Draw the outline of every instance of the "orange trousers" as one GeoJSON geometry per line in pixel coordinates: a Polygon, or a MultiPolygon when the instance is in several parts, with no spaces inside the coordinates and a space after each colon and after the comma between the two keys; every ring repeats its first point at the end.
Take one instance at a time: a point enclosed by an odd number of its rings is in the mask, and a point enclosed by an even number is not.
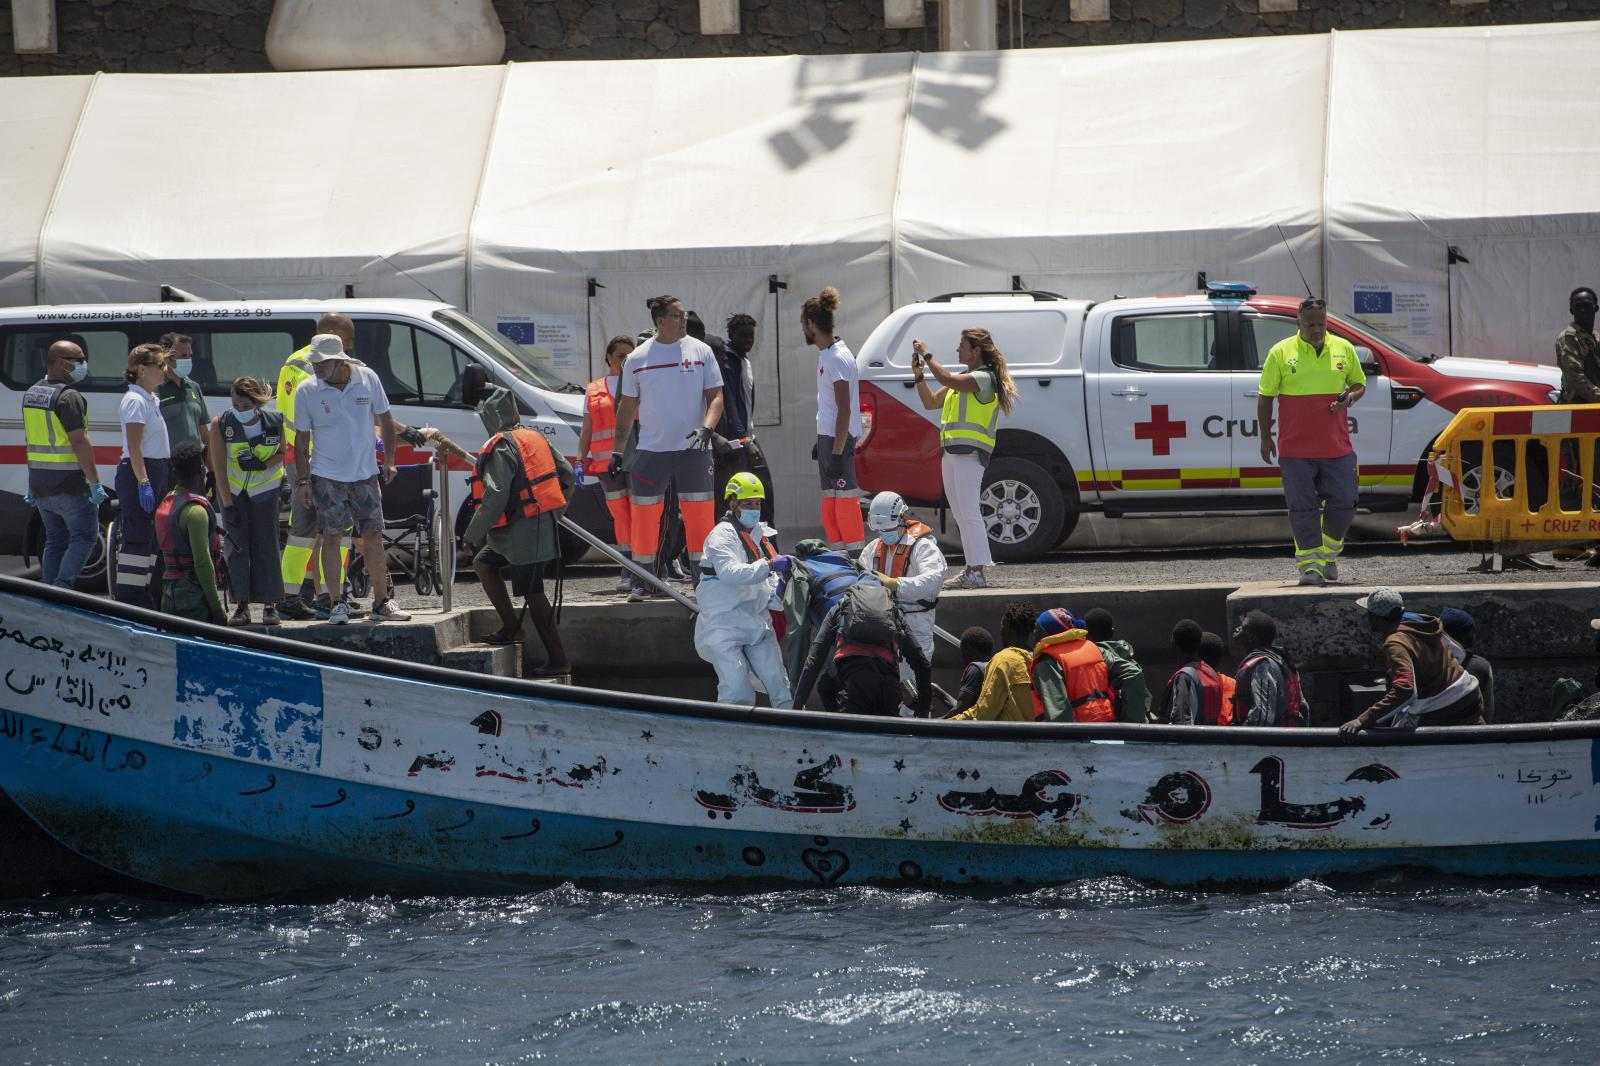
{"type": "Polygon", "coordinates": [[[668,486],[676,487],[688,550],[692,562],[698,563],[703,552],[704,542],[715,524],[715,498],[712,489],[712,457],[709,451],[689,449],[676,452],[637,452],[629,476],[631,504],[631,548],[634,561],[643,564],[654,563],[659,549],[661,523],[668,486]]]}
{"type": "Polygon", "coordinates": [[[840,465],[837,473],[830,473],[833,447],[833,436],[818,434],[816,450],[821,486],[821,515],[825,538],[832,549],[858,551],[865,546],[865,530],[860,507],[860,493],[855,466],[855,437],[847,438],[846,446],[838,459],[840,465]]]}

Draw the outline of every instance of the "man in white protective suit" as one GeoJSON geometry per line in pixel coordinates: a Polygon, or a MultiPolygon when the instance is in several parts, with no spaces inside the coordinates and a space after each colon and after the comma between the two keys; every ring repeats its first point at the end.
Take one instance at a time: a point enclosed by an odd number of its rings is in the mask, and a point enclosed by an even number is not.
{"type": "MultiPolygon", "coordinates": [[[[931,664],[933,657],[936,603],[947,567],[932,530],[909,515],[907,505],[897,492],[883,491],[875,495],[870,504],[867,525],[876,538],[866,544],[857,560],[864,570],[875,573],[892,592],[903,613],[907,627],[931,664]]],[[[902,663],[902,677],[908,674],[902,663]]]]}
{"type": "Polygon", "coordinates": [[[792,708],[791,690],[769,612],[781,609],[780,575],[786,578],[793,560],[777,552],[772,540],[777,531],[761,522],[761,506],[766,492],[760,478],[742,471],[730,479],[723,494],[728,509],[705,539],[697,597],[700,608],[695,631],[695,650],[718,674],[718,702],[742,705],[754,704],[756,694],[749,677],[752,672],[761,682],[773,708],[792,708]]]}

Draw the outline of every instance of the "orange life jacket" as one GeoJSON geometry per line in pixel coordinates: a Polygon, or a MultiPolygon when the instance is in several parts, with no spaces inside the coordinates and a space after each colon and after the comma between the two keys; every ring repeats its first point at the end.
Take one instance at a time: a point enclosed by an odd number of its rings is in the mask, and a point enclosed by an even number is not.
{"type": "MultiPolygon", "coordinates": [[[[536,431],[518,428],[509,431],[509,439],[517,446],[522,462],[522,471],[515,481],[512,491],[513,498],[505,511],[494,522],[494,528],[504,527],[514,520],[533,517],[561,509],[567,504],[560,486],[553,452],[543,436],[536,431]]],[[[506,434],[495,434],[483,445],[478,454],[472,486],[473,499],[478,506],[482,506],[483,494],[482,476],[485,462],[496,445],[506,434]]]]}
{"type": "Polygon", "coordinates": [[[893,546],[887,545],[880,539],[873,557],[873,569],[894,578],[902,577],[909,564],[914,545],[921,538],[932,534],[932,530],[923,523],[914,520],[906,526],[901,541],[893,546]]]}
{"type": "Polygon", "coordinates": [[[1231,725],[1234,721],[1234,711],[1236,687],[1236,679],[1219,671],[1218,676],[1221,683],[1221,694],[1222,704],[1219,712],[1218,725],[1231,725]]]}
{"type": "Polygon", "coordinates": [[[154,526],[164,565],[163,577],[167,580],[195,577],[195,564],[187,538],[183,536],[180,525],[182,511],[189,505],[200,505],[207,514],[210,552],[214,565],[220,557],[221,546],[215,513],[207,497],[179,489],[163,498],[154,515],[154,526]]]}
{"type": "Polygon", "coordinates": [[[590,474],[603,474],[607,472],[611,455],[615,450],[616,400],[609,392],[606,379],[603,377],[590,382],[586,388],[588,411],[591,425],[590,458],[586,464],[586,472],[590,474]]]}
{"type": "MultiPolygon", "coordinates": [[[[1105,661],[1097,645],[1086,639],[1085,630],[1075,629],[1047,637],[1036,647],[1030,666],[1030,682],[1034,677],[1040,661],[1047,656],[1056,660],[1062,669],[1069,702],[1077,722],[1106,722],[1115,720],[1110,680],[1105,661]]],[[[1045,707],[1035,686],[1034,699],[1035,719],[1044,719],[1045,707]]]]}

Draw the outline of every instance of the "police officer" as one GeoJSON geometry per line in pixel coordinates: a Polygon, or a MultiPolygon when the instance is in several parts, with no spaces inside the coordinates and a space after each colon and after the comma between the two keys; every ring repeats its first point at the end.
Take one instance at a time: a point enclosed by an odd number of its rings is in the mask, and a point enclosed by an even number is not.
{"type": "Polygon", "coordinates": [[[193,367],[192,338],[184,334],[166,333],[159,340],[165,352],[164,379],[154,392],[167,427],[170,444],[175,447],[184,441],[192,441],[201,446],[203,452],[209,449],[209,416],[202,391],[190,377],[193,367]]]}
{"type": "Polygon", "coordinates": [[[1298,308],[1298,332],[1271,347],[1260,374],[1258,406],[1261,457],[1266,464],[1278,459],[1294,538],[1299,584],[1319,586],[1338,579],[1338,558],[1354,516],[1358,495],[1357,461],[1349,435],[1347,412],[1365,393],[1365,377],[1352,344],[1328,333],[1325,301],[1307,297],[1298,308]],[[1273,401],[1277,398],[1282,416],[1275,444],[1273,429],[1273,401]]]}
{"type": "Polygon", "coordinates": [[[87,405],[83,396],[72,386],[87,377],[87,358],[79,344],[63,339],[49,346],[46,376],[25,392],[22,406],[28,468],[28,502],[37,509],[46,534],[42,555],[42,581],[62,588],[72,588],[97,538],[99,505],[107,499],[107,492],[100,483],[86,426],[87,405]]]}
{"type": "Polygon", "coordinates": [[[1561,372],[1561,387],[1560,402],[1564,404],[1600,404],[1600,340],[1595,331],[1596,314],[1600,301],[1592,287],[1579,287],[1569,295],[1569,306],[1573,322],[1561,332],[1556,343],[1556,363],[1561,372]]]}
{"type": "Polygon", "coordinates": [[[228,625],[249,624],[249,604],[253,601],[263,604],[262,622],[268,626],[281,623],[275,606],[283,597],[279,540],[279,495],[284,473],[284,417],[278,412],[263,409],[271,395],[265,383],[249,376],[236,379],[231,386],[231,409],[216,417],[212,425],[210,459],[228,540],[227,553],[229,576],[236,605],[228,625]]]}

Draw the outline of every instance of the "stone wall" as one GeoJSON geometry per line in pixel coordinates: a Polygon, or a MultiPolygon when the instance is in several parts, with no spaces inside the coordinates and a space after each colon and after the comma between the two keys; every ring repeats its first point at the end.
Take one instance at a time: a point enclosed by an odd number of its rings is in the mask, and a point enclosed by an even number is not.
{"type": "MultiPolygon", "coordinates": [[[[587,59],[875,52],[937,49],[937,4],[928,3],[926,28],[886,31],[881,0],[741,0],[742,34],[707,37],[698,32],[698,0],[494,0],[506,32],[508,60],[587,59]]],[[[1489,0],[1475,4],[1438,0],[1109,0],[1109,4],[1063,0],[1017,0],[1024,8],[1022,43],[1029,47],[1140,42],[1380,28],[1540,22],[1600,18],[1600,0],[1489,0]],[[1068,12],[1100,7],[1110,14],[1106,21],[1072,21],[1068,12]],[[1261,7],[1295,9],[1262,13],[1261,7]]],[[[10,3],[0,3],[0,76],[111,72],[250,72],[270,69],[262,47],[274,0],[56,0],[59,53],[21,56],[13,52],[10,3]]],[[[1001,46],[1014,44],[1007,26],[1007,0],[999,0],[1001,46]]]]}

